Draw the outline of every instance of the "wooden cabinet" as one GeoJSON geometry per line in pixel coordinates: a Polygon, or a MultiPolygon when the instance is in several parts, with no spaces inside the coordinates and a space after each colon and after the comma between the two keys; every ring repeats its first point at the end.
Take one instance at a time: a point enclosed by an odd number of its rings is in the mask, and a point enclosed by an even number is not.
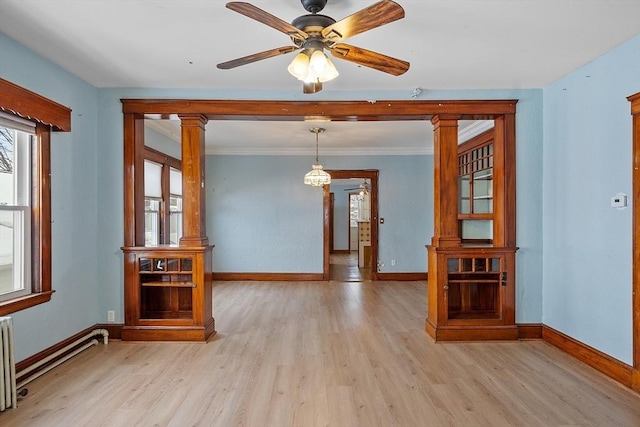
{"type": "Polygon", "coordinates": [[[122,249],[125,255],[125,325],[122,331],[122,340],[205,341],[215,333],[215,324],[212,311],[212,246],[192,247],[160,246],[158,247],[126,247],[122,249]]]}
{"type": "Polygon", "coordinates": [[[428,316],[426,324],[427,331],[437,340],[518,339],[518,332],[515,322],[515,248],[477,247],[463,247],[437,248],[429,246],[428,251],[431,265],[435,266],[435,271],[429,271],[428,295],[429,301],[428,316]]]}
{"type": "Polygon", "coordinates": [[[493,117],[493,127],[463,144],[458,144],[458,117],[442,115],[431,118],[434,125],[434,150],[437,154],[434,159],[434,234],[428,247],[428,311],[425,330],[436,340],[494,340],[517,339],[519,334],[515,319],[515,271],[516,236],[515,171],[515,113],[493,117]]]}

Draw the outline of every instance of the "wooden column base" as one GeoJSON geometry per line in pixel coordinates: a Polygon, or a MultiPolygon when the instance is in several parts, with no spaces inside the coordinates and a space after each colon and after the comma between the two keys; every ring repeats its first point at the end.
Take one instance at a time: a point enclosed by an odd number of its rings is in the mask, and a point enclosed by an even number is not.
{"type": "Polygon", "coordinates": [[[640,369],[633,369],[632,374],[632,384],[631,388],[636,391],[640,392],[640,369]]]}
{"type": "Polygon", "coordinates": [[[216,334],[215,325],[215,320],[212,318],[204,327],[198,326],[122,326],[121,339],[124,341],[163,341],[206,342],[210,338],[216,334]]]}
{"type": "Polygon", "coordinates": [[[503,340],[519,340],[519,330],[516,325],[500,326],[438,326],[434,324],[427,319],[425,323],[425,331],[436,341],[480,341],[503,340]]]}

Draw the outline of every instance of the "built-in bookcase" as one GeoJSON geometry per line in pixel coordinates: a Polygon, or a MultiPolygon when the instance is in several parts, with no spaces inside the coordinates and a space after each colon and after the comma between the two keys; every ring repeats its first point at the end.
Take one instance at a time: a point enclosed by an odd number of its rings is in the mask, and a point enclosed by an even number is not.
{"type": "Polygon", "coordinates": [[[212,314],[211,247],[192,247],[160,246],[158,247],[135,247],[123,248],[125,255],[125,284],[126,318],[122,333],[123,339],[140,340],[177,340],[182,341],[205,340],[214,332],[214,324],[212,314]]]}

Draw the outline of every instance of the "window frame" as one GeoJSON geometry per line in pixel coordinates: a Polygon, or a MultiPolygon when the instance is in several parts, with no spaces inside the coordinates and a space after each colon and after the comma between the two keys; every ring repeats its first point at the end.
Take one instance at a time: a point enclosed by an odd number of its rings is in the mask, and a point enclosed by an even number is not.
{"type": "Polygon", "coordinates": [[[458,164],[458,233],[463,243],[488,244],[494,244],[495,210],[495,199],[493,195],[495,182],[495,164],[494,127],[463,143],[458,146],[457,160],[458,164]],[[483,212],[479,213],[475,212],[474,195],[474,188],[476,184],[475,174],[491,170],[492,189],[490,198],[491,208],[489,212],[483,212]],[[492,230],[490,238],[463,238],[463,222],[472,220],[490,221],[492,230]],[[467,188],[466,197],[469,204],[467,213],[461,213],[461,204],[463,197],[460,180],[463,176],[467,176],[468,180],[463,185],[467,188]],[[481,151],[484,147],[488,149],[486,156],[481,155],[481,151]],[[478,157],[473,157],[474,152],[478,154],[478,157]]]}
{"type": "Polygon", "coordinates": [[[35,131],[35,127],[25,126],[19,122],[15,122],[13,117],[8,117],[2,112],[0,127],[9,130],[13,133],[13,155],[12,168],[13,184],[11,201],[0,204],[0,212],[9,213],[13,216],[12,228],[13,243],[8,246],[13,246],[12,257],[12,290],[0,294],[0,303],[32,294],[31,277],[31,182],[32,178],[31,153],[35,131]]]}
{"type": "MultiPolygon", "coordinates": [[[[144,145],[144,161],[149,161],[158,164],[161,168],[161,177],[162,195],[160,199],[160,204],[158,220],[159,224],[158,246],[165,245],[169,245],[171,236],[170,223],[171,212],[170,199],[174,194],[170,192],[170,170],[174,169],[182,173],[182,161],[152,148],[144,145]]],[[[146,234],[146,220],[145,222],[145,236],[146,234]]],[[[148,198],[145,194],[145,200],[148,198]]]]}
{"type": "Polygon", "coordinates": [[[53,294],[51,268],[51,162],[50,155],[52,131],[63,131],[67,132],[71,130],[71,109],[5,80],[0,77],[0,112],[35,122],[35,135],[32,139],[31,166],[31,294],[0,302],[0,315],[6,315],[50,301],[53,294]]]}

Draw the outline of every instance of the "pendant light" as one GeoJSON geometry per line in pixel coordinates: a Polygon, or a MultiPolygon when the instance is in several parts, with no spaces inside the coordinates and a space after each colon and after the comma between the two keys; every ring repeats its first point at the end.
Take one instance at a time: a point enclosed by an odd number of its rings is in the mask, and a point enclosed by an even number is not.
{"type": "Polygon", "coordinates": [[[310,132],[315,133],[316,137],[316,154],[315,163],[312,167],[312,170],[305,174],[304,179],[304,184],[310,185],[314,187],[321,187],[331,183],[331,176],[327,172],[323,170],[323,166],[319,163],[318,150],[318,134],[324,132],[326,129],[317,127],[309,129],[310,132]]]}

